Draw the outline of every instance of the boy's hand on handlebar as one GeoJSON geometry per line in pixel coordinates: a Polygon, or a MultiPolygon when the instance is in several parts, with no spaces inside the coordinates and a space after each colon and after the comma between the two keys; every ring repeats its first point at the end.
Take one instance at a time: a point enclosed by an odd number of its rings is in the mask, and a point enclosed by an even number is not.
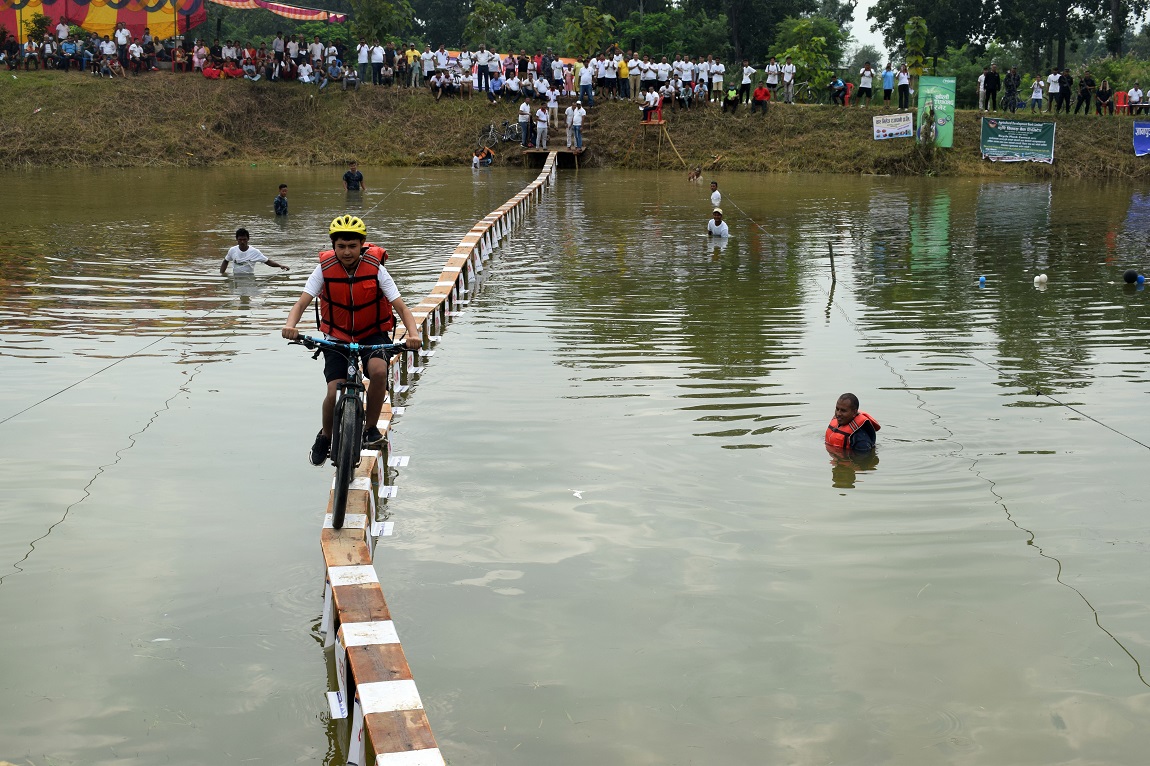
{"type": "Polygon", "coordinates": [[[300,337],[300,332],[294,327],[286,326],[281,329],[281,336],[286,339],[294,341],[300,337]]]}
{"type": "Polygon", "coordinates": [[[420,338],[416,336],[409,336],[404,339],[406,344],[409,349],[416,349],[420,348],[422,344],[420,338]]]}

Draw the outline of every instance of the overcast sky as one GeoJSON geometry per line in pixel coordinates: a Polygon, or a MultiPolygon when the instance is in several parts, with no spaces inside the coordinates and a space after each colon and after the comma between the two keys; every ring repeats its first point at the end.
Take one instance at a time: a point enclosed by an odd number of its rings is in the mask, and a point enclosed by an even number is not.
{"type": "Polygon", "coordinates": [[[881,35],[876,32],[871,32],[869,28],[872,22],[867,20],[866,15],[868,11],[877,0],[859,0],[855,10],[853,22],[851,26],[851,34],[858,46],[871,44],[881,51],[885,50],[882,40],[881,35]]]}

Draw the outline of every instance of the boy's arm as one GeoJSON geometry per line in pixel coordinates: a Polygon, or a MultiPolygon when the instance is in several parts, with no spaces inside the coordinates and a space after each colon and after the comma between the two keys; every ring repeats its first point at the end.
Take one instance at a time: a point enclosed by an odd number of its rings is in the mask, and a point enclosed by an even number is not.
{"type": "Polygon", "coordinates": [[[227,268],[228,264],[228,259],[224,258],[220,266],[220,275],[226,275],[227,268]]]}
{"type": "Polygon", "coordinates": [[[290,270],[291,267],[278,263],[270,258],[266,260],[267,265],[272,267],[279,268],[285,271],[290,270]]]}
{"type": "Polygon", "coordinates": [[[405,340],[408,347],[414,349],[418,348],[422,345],[420,337],[420,330],[412,314],[409,309],[405,304],[401,297],[397,297],[391,304],[403,322],[406,331],[405,340]]]}
{"type": "Polygon", "coordinates": [[[286,339],[291,340],[297,340],[300,334],[296,327],[304,312],[311,303],[313,299],[310,294],[304,292],[290,310],[285,325],[281,330],[281,336],[286,339]]]}

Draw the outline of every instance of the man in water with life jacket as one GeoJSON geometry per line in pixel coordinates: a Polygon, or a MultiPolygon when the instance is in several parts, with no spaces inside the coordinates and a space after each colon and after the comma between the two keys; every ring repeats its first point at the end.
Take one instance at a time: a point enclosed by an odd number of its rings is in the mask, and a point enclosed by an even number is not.
{"type": "MultiPolygon", "coordinates": [[[[366,242],[366,227],[361,219],[345,214],[333,220],[328,228],[333,249],[319,253],[320,263],[308,278],[302,294],[290,311],[281,335],[290,341],[301,336],[296,326],[313,299],[318,298],[317,325],[328,339],[369,345],[388,344],[398,314],[406,330],[405,340],[408,348],[415,349],[421,346],[418,325],[384,266],[388,254],[382,247],[366,242]]],[[[329,455],[334,407],[339,385],[346,380],[346,360],[339,352],[324,350],[327,389],[322,408],[322,427],[311,449],[310,463],[322,467],[329,455]]],[[[387,363],[382,351],[371,353],[361,352],[361,363],[371,384],[367,388],[364,445],[373,446],[383,441],[377,425],[386,392],[387,363]]]]}
{"type": "Polygon", "coordinates": [[[859,411],[859,399],[852,393],[845,393],[837,399],[835,415],[831,420],[825,435],[825,443],[828,449],[843,452],[867,452],[874,448],[877,439],[877,432],[882,426],[867,413],[859,411]]]}

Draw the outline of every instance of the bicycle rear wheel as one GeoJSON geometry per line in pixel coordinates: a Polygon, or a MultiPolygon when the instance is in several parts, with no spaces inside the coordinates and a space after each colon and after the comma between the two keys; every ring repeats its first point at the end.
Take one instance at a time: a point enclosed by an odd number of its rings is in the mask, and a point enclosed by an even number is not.
{"type": "Polygon", "coordinates": [[[508,128],[503,138],[504,142],[521,143],[523,136],[520,123],[513,123],[508,128]]]}
{"type": "Polygon", "coordinates": [[[498,141],[498,134],[494,126],[492,125],[480,133],[478,144],[489,149],[494,147],[498,141]]]}
{"type": "Polygon", "coordinates": [[[347,396],[342,401],[337,417],[335,445],[333,443],[333,456],[337,467],[332,502],[332,524],[335,529],[342,529],[345,516],[348,492],[360,456],[363,428],[363,418],[358,402],[347,396]]]}

